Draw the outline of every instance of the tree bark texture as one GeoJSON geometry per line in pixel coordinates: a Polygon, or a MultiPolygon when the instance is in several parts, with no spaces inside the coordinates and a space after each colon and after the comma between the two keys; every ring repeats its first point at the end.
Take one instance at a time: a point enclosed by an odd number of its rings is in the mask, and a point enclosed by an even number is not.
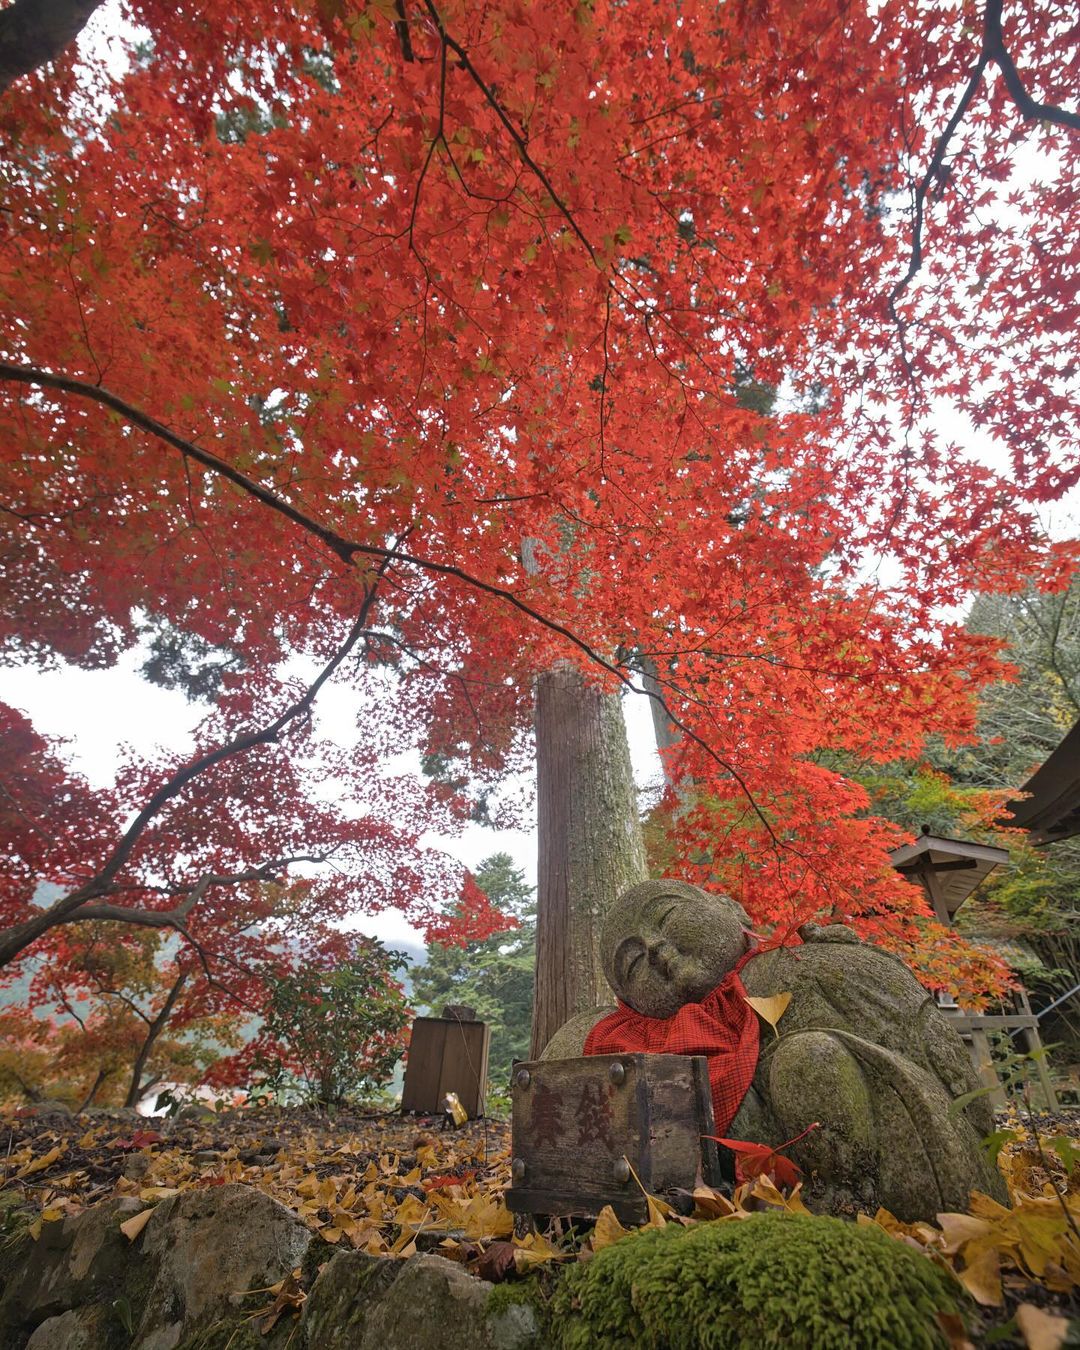
{"type": "Polygon", "coordinates": [[[128,1109],[136,1107],[145,1089],[142,1080],[144,1069],[155,1044],[166,1024],[187,980],[187,972],[181,972],[172,986],[160,1011],[149,1024],[147,1035],[139,1051],[133,1066],[129,1088],[124,1105],[128,1109]]]}
{"type": "Polygon", "coordinates": [[[16,0],[0,12],[0,94],[6,91],[16,79],[57,58],[82,30],[92,13],[99,7],[101,0],[16,0]]]}
{"type": "Polygon", "coordinates": [[[538,898],[537,957],[531,1056],[536,1059],[552,1035],[572,1015],[611,1002],[613,996],[603,974],[599,948],[599,923],[608,906],[624,888],[646,878],[646,861],[622,709],[617,695],[604,693],[589,685],[575,666],[564,661],[539,677],[536,689],[536,727],[538,778],[538,898]]]}

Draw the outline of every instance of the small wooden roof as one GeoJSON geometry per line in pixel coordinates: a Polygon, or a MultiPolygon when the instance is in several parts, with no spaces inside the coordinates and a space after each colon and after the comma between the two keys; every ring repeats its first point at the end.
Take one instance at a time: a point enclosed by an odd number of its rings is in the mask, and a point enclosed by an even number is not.
{"type": "Polygon", "coordinates": [[[924,833],[912,844],[901,847],[889,855],[896,870],[922,885],[938,917],[944,922],[951,922],[955,914],[973,892],[999,864],[1008,860],[1008,850],[992,846],[934,836],[924,833]]]}
{"type": "Polygon", "coordinates": [[[1078,722],[1030,779],[1023,786],[1021,791],[1031,795],[1006,802],[1006,813],[997,821],[1001,826],[1027,829],[1033,844],[1044,844],[1063,840],[1080,834],[1080,722],[1078,722]]]}

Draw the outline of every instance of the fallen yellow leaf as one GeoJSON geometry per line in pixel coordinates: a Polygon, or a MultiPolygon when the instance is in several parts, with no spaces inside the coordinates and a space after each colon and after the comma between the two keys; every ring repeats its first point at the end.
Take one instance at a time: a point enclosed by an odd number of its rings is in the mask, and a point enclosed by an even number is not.
{"type": "Polygon", "coordinates": [[[790,1004],[792,997],[791,992],[783,992],[772,996],[761,998],[744,996],[746,1003],[773,1028],[774,1035],[778,1037],[777,1024],[790,1004]]]}
{"type": "Polygon", "coordinates": [[[1004,1303],[1000,1274],[1000,1265],[998,1253],[991,1248],[980,1252],[959,1274],[960,1281],[977,1302],[985,1306],[1000,1307],[1004,1303]]]}
{"type": "Polygon", "coordinates": [[[626,1236],[630,1231],[621,1224],[610,1204],[602,1209],[595,1226],[591,1241],[592,1251],[599,1251],[626,1236]]]}
{"type": "Polygon", "coordinates": [[[154,1211],[153,1208],[147,1208],[120,1224],[120,1230],[130,1241],[134,1241],[144,1229],[154,1211]]]}
{"type": "Polygon", "coordinates": [[[47,1169],[60,1159],[64,1150],[59,1146],[55,1146],[40,1157],[29,1162],[16,1173],[16,1178],[21,1179],[47,1169]]]}
{"type": "Polygon", "coordinates": [[[1059,1350],[1063,1346],[1068,1335],[1070,1323],[1068,1319],[1048,1313],[1033,1305],[1024,1303],[1017,1308],[1015,1319],[1018,1327],[1023,1335],[1028,1350],[1059,1350]]]}

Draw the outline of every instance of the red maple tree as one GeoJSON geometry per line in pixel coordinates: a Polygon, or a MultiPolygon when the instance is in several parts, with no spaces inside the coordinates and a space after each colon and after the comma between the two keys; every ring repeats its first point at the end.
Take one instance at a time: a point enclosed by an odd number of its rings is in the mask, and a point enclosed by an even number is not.
{"type": "Polygon", "coordinates": [[[941,611],[971,589],[1063,583],[1077,552],[1045,540],[1036,509],[1078,481],[1075,364],[1063,335],[1076,330],[1078,17],[1063,0],[1042,7],[762,0],[670,5],[316,1],[222,8],[130,0],[124,12],[149,35],[117,76],[89,55],[27,74],[0,100],[0,375],[4,590],[0,640],[19,659],[105,665],[133,641],[141,614],[245,657],[226,673],[191,760],[131,764],[111,792],[90,792],[10,713],[21,768],[6,758],[13,879],[4,881],[0,959],[11,962],[57,925],[88,917],[168,924],[219,963],[259,915],[293,927],[391,903],[431,921],[458,881],[416,845],[424,828],[464,818],[474,792],[526,757],[531,672],[570,656],[614,687],[650,661],[682,737],[679,770],[698,790],[676,829],[682,857],[728,858],[721,876],[759,920],[790,924],[824,910],[855,916],[867,932],[908,944],[929,934],[939,973],[974,992],[998,976],[930,935],[924,903],[885,864],[895,833],[827,757],[835,751],[884,760],[915,752],[927,734],[970,734],[973,693],[999,668],[994,644],[964,631],[941,611]],[[314,698],[328,678],[355,685],[360,739],[346,753],[325,743],[311,717],[314,698]],[[944,401],[1006,449],[1010,468],[995,471],[947,440],[933,414],[944,401]],[[386,761],[410,746],[465,765],[461,785],[388,780],[386,761]],[[275,884],[301,856],[334,863],[286,915],[274,910],[275,884]],[[282,664],[299,652],[322,667],[313,683],[294,688],[282,664]],[[45,914],[35,905],[41,880],[61,888],[45,914]],[[1042,158],[1035,174],[1017,157],[1033,145],[1042,158]]]}

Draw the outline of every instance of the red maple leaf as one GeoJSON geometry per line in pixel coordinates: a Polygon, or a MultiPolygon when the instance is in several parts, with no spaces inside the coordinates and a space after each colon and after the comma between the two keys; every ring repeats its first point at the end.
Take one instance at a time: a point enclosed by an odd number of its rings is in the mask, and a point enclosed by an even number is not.
{"type": "Polygon", "coordinates": [[[802,1177],[801,1169],[789,1159],[781,1156],[782,1152],[820,1126],[820,1122],[814,1122],[798,1135],[776,1147],[763,1144],[713,1136],[705,1136],[725,1146],[736,1155],[736,1174],[738,1182],[746,1182],[760,1176],[767,1176],[779,1187],[794,1187],[802,1177]]]}

